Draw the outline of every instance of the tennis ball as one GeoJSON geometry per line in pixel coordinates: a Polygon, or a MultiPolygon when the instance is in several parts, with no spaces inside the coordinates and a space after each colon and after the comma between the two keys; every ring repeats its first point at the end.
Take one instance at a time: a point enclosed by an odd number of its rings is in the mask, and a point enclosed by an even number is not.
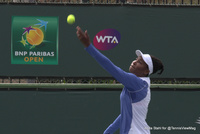
{"type": "Polygon", "coordinates": [[[69,14],[71,15],[68,15],[67,19],[67,23],[70,24],[76,23],[75,22],[75,16],[73,14],[69,14]]]}

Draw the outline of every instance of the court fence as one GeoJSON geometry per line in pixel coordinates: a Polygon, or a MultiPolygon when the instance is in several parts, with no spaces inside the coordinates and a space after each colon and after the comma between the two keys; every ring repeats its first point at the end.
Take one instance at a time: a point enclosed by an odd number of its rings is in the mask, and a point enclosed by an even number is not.
{"type": "MultiPolygon", "coordinates": [[[[41,89],[56,90],[65,90],[78,89],[83,90],[87,89],[92,90],[98,90],[98,89],[102,90],[106,89],[113,90],[121,90],[124,86],[112,77],[60,77],[1,77],[0,82],[0,88],[1,90],[6,89],[4,90],[17,89],[30,89],[37,90],[41,89]]],[[[190,79],[178,78],[180,79],[164,78],[160,79],[156,78],[152,78],[151,81],[151,89],[154,90],[162,89],[173,90],[186,90],[184,89],[195,90],[200,89],[200,80],[197,78],[190,79]]]]}
{"type": "MultiPolygon", "coordinates": [[[[13,77],[5,76],[1,76],[0,79],[0,83],[72,83],[93,84],[119,84],[119,82],[115,79],[112,77],[58,77],[42,76],[38,77],[22,76],[11,76],[13,77]]],[[[200,79],[198,78],[151,78],[151,84],[200,84],[200,79]]]]}
{"type": "Polygon", "coordinates": [[[137,6],[199,6],[200,4],[200,0],[0,0],[0,4],[32,4],[41,5],[39,4],[46,5],[50,4],[65,5],[81,5],[79,4],[86,5],[107,5],[107,6],[111,5],[115,5],[117,4],[121,6],[132,6],[130,5],[137,6]]]}

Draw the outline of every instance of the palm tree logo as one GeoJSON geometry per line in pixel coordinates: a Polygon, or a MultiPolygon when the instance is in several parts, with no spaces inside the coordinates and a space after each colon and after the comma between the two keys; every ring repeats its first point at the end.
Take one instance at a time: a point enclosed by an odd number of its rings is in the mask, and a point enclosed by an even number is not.
{"type": "Polygon", "coordinates": [[[24,31],[25,30],[22,35],[22,40],[20,42],[25,46],[23,47],[30,46],[30,49],[34,48],[39,45],[43,42],[44,42],[44,32],[46,32],[47,28],[48,21],[43,21],[45,20],[36,19],[40,22],[36,24],[33,25],[35,26],[23,27],[24,31]],[[40,28],[44,27],[45,31],[44,31],[40,28]],[[41,27],[35,27],[39,25],[41,27]]]}

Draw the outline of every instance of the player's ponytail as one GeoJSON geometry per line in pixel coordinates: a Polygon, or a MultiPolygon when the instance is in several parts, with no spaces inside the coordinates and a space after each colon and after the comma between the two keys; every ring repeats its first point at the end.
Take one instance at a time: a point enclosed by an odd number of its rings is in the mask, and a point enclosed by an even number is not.
{"type": "Polygon", "coordinates": [[[153,73],[152,74],[156,73],[157,71],[161,71],[156,74],[159,74],[160,76],[160,73],[161,75],[164,70],[164,68],[163,64],[160,59],[156,58],[156,57],[151,55],[152,60],[153,64],[153,73]]]}

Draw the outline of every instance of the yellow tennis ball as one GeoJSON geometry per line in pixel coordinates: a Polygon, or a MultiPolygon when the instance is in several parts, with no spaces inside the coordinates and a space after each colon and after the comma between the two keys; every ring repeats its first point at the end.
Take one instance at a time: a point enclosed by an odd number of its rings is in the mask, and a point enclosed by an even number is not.
{"type": "Polygon", "coordinates": [[[75,23],[75,16],[73,14],[69,14],[71,15],[68,15],[67,20],[68,24],[72,24],[75,23]]]}

